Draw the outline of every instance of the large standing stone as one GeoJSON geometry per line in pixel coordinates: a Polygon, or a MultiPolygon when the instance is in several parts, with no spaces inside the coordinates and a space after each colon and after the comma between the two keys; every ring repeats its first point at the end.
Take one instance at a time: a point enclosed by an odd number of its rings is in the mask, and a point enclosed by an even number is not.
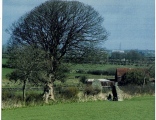
{"type": "Polygon", "coordinates": [[[116,86],[114,84],[112,87],[113,101],[118,101],[118,97],[116,89],[116,86]]]}

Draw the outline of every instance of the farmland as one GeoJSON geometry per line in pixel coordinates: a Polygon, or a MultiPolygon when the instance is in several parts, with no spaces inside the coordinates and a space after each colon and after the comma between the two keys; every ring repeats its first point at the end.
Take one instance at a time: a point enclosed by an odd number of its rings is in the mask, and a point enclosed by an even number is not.
{"type": "Polygon", "coordinates": [[[124,102],[117,102],[101,101],[73,103],[62,103],[51,105],[47,105],[31,107],[18,108],[12,109],[8,109],[2,110],[2,120],[15,120],[13,119],[20,120],[52,120],[50,119],[59,120],[96,120],[94,119],[101,120],[105,119],[108,120],[135,120],[154,120],[154,97],[152,96],[145,96],[141,97],[136,97],[132,99],[123,101],[124,102]]]}
{"type": "MultiPolygon", "coordinates": [[[[131,65],[119,65],[103,64],[73,64],[69,63],[71,64],[64,64],[68,66],[68,70],[70,70],[66,73],[67,79],[66,77],[66,82],[78,83],[79,79],[80,78],[75,78],[75,76],[86,76],[88,78],[100,79],[101,78],[110,79],[114,79],[115,72],[116,68],[126,67],[130,68],[134,68],[137,66],[131,65]],[[104,75],[102,74],[96,75],[88,73],[88,71],[110,71],[114,74],[108,75],[104,75]]],[[[9,85],[13,87],[17,85],[13,83],[8,81],[6,78],[6,76],[7,74],[12,72],[13,70],[14,69],[6,68],[2,68],[2,79],[3,81],[2,86],[5,87],[9,85]]],[[[8,59],[3,59],[3,64],[5,64],[7,60],[8,59]]]]}

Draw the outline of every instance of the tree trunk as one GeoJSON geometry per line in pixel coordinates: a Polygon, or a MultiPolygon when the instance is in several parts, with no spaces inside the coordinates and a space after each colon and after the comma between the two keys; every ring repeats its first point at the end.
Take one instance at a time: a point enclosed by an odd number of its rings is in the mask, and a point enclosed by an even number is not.
{"type": "Polygon", "coordinates": [[[55,73],[58,66],[56,65],[58,65],[56,60],[57,56],[56,54],[52,56],[51,55],[51,60],[52,64],[51,68],[52,72],[49,76],[49,81],[51,81],[49,84],[49,88],[50,88],[49,92],[50,96],[50,99],[55,101],[54,95],[54,91],[53,84],[56,78],[55,73]]]}
{"type": "Polygon", "coordinates": [[[143,89],[146,83],[146,77],[144,77],[143,85],[143,89]]]}
{"type": "Polygon", "coordinates": [[[23,89],[22,87],[23,93],[23,100],[25,103],[26,97],[26,81],[28,80],[24,80],[23,85],[23,89]]]}
{"type": "Polygon", "coordinates": [[[51,83],[47,83],[44,88],[44,92],[43,99],[45,102],[46,103],[48,103],[48,99],[54,100],[55,101],[53,87],[53,83],[49,82],[51,83]]]}
{"type": "Polygon", "coordinates": [[[51,82],[48,83],[49,89],[49,97],[50,99],[55,101],[54,96],[54,92],[53,85],[54,79],[55,79],[53,74],[50,74],[49,77],[49,81],[51,82]]]}
{"type": "Polygon", "coordinates": [[[53,84],[54,83],[49,83],[49,89],[50,87],[49,94],[50,99],[55,101],[54,95],[53,84]]]}

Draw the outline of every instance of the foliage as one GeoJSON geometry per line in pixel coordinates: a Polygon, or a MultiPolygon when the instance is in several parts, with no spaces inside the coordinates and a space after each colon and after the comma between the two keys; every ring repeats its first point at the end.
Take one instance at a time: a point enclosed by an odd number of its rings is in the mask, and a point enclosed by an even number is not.
{"type": "Polygon", "coordinates": [[[30,82],[37,82],[35,81],[34,81],[34,77],[38,77],[35,75],[40,74],[39,72],[44,70],[45,68],[46,70],[46,61],[44,61],[44,59],[46,55],[44,52],[39,49],[34,49],[33,47],[25,46],[19,46],[21,47],[15,46],[9,46],[8,55],[9,53],[9,58],[7,63],[15,68],[14,70],[15,71],[10,74],[8,74],[8,78],[11,80],[15,80],[15,81],[19,80],[24,81],[28,78],[33,81],[30,82]]]}
{"type": "Polygon", "coordinates": [[[42,99],[43,94],[36,93],[32,91],[32,92],[27,93],[26,97],[27,95],[26,99],[25,103],[26,101],[26,105],[28,105],[34,103],[38,103],[38,102],[42,103],[43,101],[43,97],[42,99]]]}
{"type": "Polygon", "coordinates": [[[120,52],[116,51],[118,52],[112,52],[110,59],[118,60],[122,61],[120,60],[125,59],[129,61],[134,61],[132,62],[141,60],[145,59],[145,56],[137,51],[135,50],[131,50],[129,51],[124,53],[120,52]]]}
{"type": "Polygon", "coordinates": [[[34,49],[34,48],[29,46],[25,46],[11,45],[10,47],[9,45],[8,52],[9,56],[8,63],[6,63],[14,67],[14,71],[9,74],[7,74],[7,78],[10,80],[15,81],[15,82],[20,81],[23,85],[22,90],[23,88],[23,99],[24,101],[26,97],[25,94],[25,90],[27,83],[28,82],[33,83],[37,85],[43,77],[41,78],[39,78],[43,72],[44,74],[44,69],[46,69],[46,62],[44,60],[46,54],[44,54],[44,52],[39,49],[34,49]]]}
{"type": "Polygon", "coordinates": [[[84,94],[89,95],[96,95],[102,91],[102,89],[100,81],[96,80],[91,84],[93,85],[86,85],[86,87],[84,89],[84,94]]]}
{"type": "Polygon", "coordinates": [[[19,101],[23,100],[22,99],[22,95],[18,93],[16,93],[7,89],[5,90],[6,89],[2,90],[2,101],[8,101],[9,99],[19,101]]]}
{"type": "Polygon", "coordinates": [[[93,95],[93,93],[94,91],[92,86],[91,85],[87,85],[84,89],[84,94],[89,95],[93,95]]]}
{"type": "Polygon", "coordinates": [[[85,76],[81,76],[80,78],[80,82],[83,82],[81,83],[86,84],[87,77],[85,76]]]}
{"type": "Polygon", "coordinates": [[[138,95],[154,95],[155,93],[155,86],[150,84],[149,82],[148,84],[144,86],[132,85],[131,84],[124,86],[120,86],[120,89],[123,91],[125,91],[123,92],[133,96],[138,95]]]}
{"type": "Polygon", "coordinates": [[[69,99],[78,97],[77,96],[78,92],[79,91],[77,87],[66,87],[68,88],[64,88],[63,92],[62,90],[62,94],[65,98],[69,99]]]}
{"type": "Polygon", "coordinates": [[[155,65],[153,65],[148,69],[149,75],[151,78],[155,78],[155,65]]]}
{"type": "Polygon", "coordinates": [[[112,52],[111,57],[111,59],[117,59],[121,60],[121,59],[125,58],[125,54],[124,53],[116,52],[112,52]]]}
{"type": "Polygon", "coordinates": [[[142,85],[146,83],[147,83],[148,76],[146,74],[144,69],[133,69],[129,71],[123,76],[123,82],[122,80],[123,84],[131,84],[142,85]]]}
{"type": "Polygon", "coordinates": [[[90,63],[94,64],[101,63],[106,63],[107,59],[107,51],[106,53],[105,49],[97,47],[94,47],[96,46],[92,44],[87,48],[86,48],[84,53],[83,58],[79,63],[90,63]]]}
{"type": "Polygon", "coordinates": [[[137,52],[138,51],[133,50],[129,51],[126,55],[126,59],[131,60],[131,61],[142,60],[144,58],[142,54],[137,52]]]}

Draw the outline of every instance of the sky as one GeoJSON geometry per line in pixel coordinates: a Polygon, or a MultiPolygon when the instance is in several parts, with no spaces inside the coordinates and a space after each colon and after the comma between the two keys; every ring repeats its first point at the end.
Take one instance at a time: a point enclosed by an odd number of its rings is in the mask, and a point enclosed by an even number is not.
{"type": "MultiPolygon", "coordinates": [[[[104,42],[101,46],[107,49],[119,49],[124,50],[131,49],[150,50],[154,50],[155,48],[155,5],[154,0],[77,0],[79,1],[92,6],[104,19],[103,26],[109,33],[108,40],[104,42]]],[[[10,27],[12,23],[16,21],[23,15],[42,3],[43,3],[47,0],[3,0],[2,5],[2,44],[5,44],[9,38],[9,35],[5,30],[10,27]]]]}

